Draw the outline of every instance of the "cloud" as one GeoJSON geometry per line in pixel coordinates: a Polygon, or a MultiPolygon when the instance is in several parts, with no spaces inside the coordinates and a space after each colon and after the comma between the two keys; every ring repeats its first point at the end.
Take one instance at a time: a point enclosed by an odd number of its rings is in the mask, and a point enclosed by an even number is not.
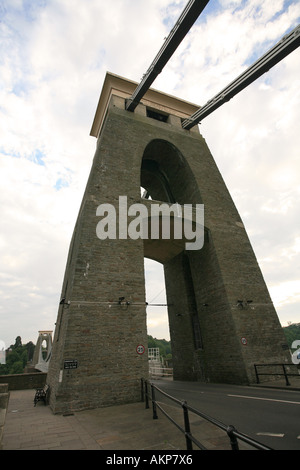
{"type": "MultiPolygon", "coordinates": [[[[0,339],[11,345],[19,333],[24,341],[35,340],[39,329],[53,329],[55,321],[69,243],[95,151],[95,142],[89,134],[106,70],[139,81],[148,68],[186,4],[184,0],[153,0],[146,2],[135,0],[73,0],[71,9],[69,0],[2,0],[0,7],[0,124],[0,181],[1,185],[0,282],[1,299],[0,316],[0,339]]],[[[200,127],[245,223],[253,246],[283,321],[299,321],[299,304],[294,288],[299,279],[299,188],[297,171],[299,167],[299,54],[297,50],[231,101],[203,121],[200,127]]],[[[220,0],[209,4],[154,84],[155,88],[202,105],[225,86],[299,21],[300,5],[298,1],[268,0],[261,2],[257,0],[238,1],[220,0]]],[[[148,268],[152,298],[163,289],[163,280],[153,279],[152,268],[148,268]]],[[[148,306],[148,317],[153,316],[152,323],[161,324],[163,313],[153,312],[148,306]]],[[[164,329],[152,330],[154,336],[161,337],[169,329],[163,319],[164,329]]]]}
{"type": "Polygon", "coordinates": [[[165,339],[169,340],[170,338],[168,322],[168,318],[167,307],[159,304],[167,304],[164,282],[165,284],[163,268],[161,264],[149,259],[145,259],[145,270],[146,292],[146,301],[148,302],[147,311],[147,326],[150,335],[159,339],[165,339]]]}
{"type": "MultiPolygon", "coordinates": [[[[297,296],[290,295],[289,285],[300,286],[299,255],[294,248],[299,236],[299,184],[298,180],[299,166],[299,50],[296,50],[270,71],[202,122],[200,129],[215,159],[245,224],[266,281],[283,324],[290,320],[299,321],[300,310],[297,296]]],[[[189,40],[182,45],[169,65],[169,84],[175,83],[174,94],[201,105],[205,103],[241,73],[248,66],[275,44],[281,37],[296,26],[299,21],[300,4],[294,1],[287,6],[284,1],[266,2],[249,1],[245,2],[219,2],[220,8],[205,17],[204,21],[199,21],[189,34],[189,40]]]]}

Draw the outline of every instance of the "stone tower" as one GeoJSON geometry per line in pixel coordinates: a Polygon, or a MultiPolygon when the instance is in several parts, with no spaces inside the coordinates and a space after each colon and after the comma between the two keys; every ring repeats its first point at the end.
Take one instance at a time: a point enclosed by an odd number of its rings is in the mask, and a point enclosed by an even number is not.
{"type": "Polygon", "coordinates": [[[105,79],[91,132],[97,139],[97,148],[71,242],[59,308],[48,375],[50,390],[50,404],[54,412],[63,412],[136,401],[140,398],[140,379],[148,375],[147,338],[144,269],[144,256],[162,262],[164,266],[175,380],[198,380],[242,384],[254,382],[254,364],[264,362],[283,362],[290,359],[285,349],[285,342],[279,321],[241,219],[204,139],[194,127],[190,132],[182,129],[181,122],[200,107],[150,89],[133,113],[125,110],[125,100],[130,97],[136,87],[136,83],[108,73],[105,79]],[[176,239],[132,239],[126,236],[123,221],[121,228],[120,215],[130,205],[143,203],[148,208],[155,200],[169,204],[203,204],[205,217],[204,244],[200,250],[187,250],[184,243],[176,239]],[[116,208],[117,238],[98,239],[96,231],[99,218],[98,206],[105,204],[116,208]],[[145,189],[152,200],[141,198],[141,187],[145,189]],[[127,207],[120,205],[120,196],[126,197],[127,207]]]}
{"type": "Polygon", "coordinates": [[[43,372],[48,372],[49,365],[51,356],[52,344],[52,331],[46,330],[42,330],[44,331],[39,331],[39,333],[33,357],[33,364],[36,369],[43,372]]]}

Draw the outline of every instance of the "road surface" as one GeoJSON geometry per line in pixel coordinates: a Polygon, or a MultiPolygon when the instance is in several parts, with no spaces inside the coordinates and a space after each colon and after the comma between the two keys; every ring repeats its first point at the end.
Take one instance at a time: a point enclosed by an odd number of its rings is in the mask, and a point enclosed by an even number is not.
{"type": "MultiPolygon", "coordinates": [[[[170,395],[182,400],[186,400],[189,405],[227,425],[234,425],[237,430],[276,450],[300,450],[300,391],[283,390],[220,384],[211,384],[195,382],[187,382],[164,380],[153,380],[155,385],[170,395]]],[[[156,400],[164,401],[161,394],[157,394],[156,400]]]]}

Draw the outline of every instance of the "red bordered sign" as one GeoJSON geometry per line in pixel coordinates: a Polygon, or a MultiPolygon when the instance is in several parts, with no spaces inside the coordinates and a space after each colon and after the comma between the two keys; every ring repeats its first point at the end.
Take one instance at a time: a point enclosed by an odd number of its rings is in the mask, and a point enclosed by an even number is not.
{"type": "Polygon", "coordinates": [[[144,354],[145,350],[145,347],[141,344],[139,344],[136,348],[136,352],[140,355],[144,354]]]}
{"type": "Polygon", "coordinates": [[[247,345],[247,339],[244,337],[241,338],[241,342],[243,345],[247,345]]]}

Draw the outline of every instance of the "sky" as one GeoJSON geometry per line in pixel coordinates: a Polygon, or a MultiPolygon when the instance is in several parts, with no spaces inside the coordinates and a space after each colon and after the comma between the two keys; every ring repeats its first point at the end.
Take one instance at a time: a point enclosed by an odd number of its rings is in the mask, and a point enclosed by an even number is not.
{"type": "MultiPolygon", "coordinates": [[[[0,0],[0,339],[7,347],[15,342],[16,336],[21,336],[23,344],[30,341],[36,342],[39,330],[54,330],[68,250],[74,226],[96,148],[96,139],[89,135],[106,71],[139,82],[153,60],[186,4],[187,0],[56,0],[0,0]]],[[[212,153],[242,218],[282,325],[300,322],[300,183],[299,179],[300,115],[300,53],[299,48],[200,124],[200,130],[212,153]]],[[[297,25],[300,17],[300,2],[296,0],[211,0],[152,87],[202,106],[297,25]]],[[[147,302],[165,303],[164,282],[161,266],[146,260],[147,302]]],[[[147,307],[148,333],[155,337],[169,339],[168,322],[165,308],[147,307]]]]}

